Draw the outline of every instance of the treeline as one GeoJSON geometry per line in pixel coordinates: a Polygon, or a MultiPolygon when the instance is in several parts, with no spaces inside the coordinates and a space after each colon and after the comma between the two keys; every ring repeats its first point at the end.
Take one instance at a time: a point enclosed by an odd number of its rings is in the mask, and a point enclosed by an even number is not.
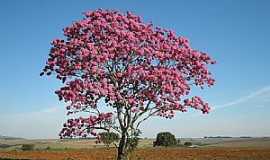
{"type": "Polygon", "coordinates": [[[203,138],[251,138],[253,137],[247,136],[233,137],[230,136],[206,136],[203,138]]]}

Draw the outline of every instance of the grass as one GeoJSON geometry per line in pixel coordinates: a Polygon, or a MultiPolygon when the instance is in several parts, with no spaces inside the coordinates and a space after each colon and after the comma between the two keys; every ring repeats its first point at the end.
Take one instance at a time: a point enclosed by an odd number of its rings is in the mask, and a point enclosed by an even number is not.
{"type": "MultiPolygon", "coordinates": [[[[23,144],[31,144],[35,145],[34,150],[43,151],[45,150],[50,151],[64,151],[68,150],[89,149],[102,148],[105,146],[102,144],[95,144],[95,140],[87,139],[83,140],[79,139],[61,140],[54,139],[42,140],[28,140],[24,139],[16,140],[0,140],[0,151],[8,151],[15,150],[20,151],[23,144]]],[[[197,145],[203,148],[208,147],[266,147],[270,147],[270,138],[237,138],[217,139],[206,138],[208,139],[201,138],[195,139],[197,138],[183,138],[179,140],[181,140],[181,144],[179,144],[175,147],[186,147],[182,145],[186,142],[192,142],[192,144],[197,145]]],[[[141,139],[139,142],[138,148],[152,148],[154,139],[141,139]]]]}

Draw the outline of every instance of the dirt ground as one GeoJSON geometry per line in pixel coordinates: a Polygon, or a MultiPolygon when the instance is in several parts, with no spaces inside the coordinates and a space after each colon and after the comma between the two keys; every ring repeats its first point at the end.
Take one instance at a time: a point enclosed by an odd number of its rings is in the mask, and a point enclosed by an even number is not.
{"type": "MultiPolygon", "coordinates": [[[[208,148],[141,148],[131,155],[131,160],[270,160],[270,148],[239,148],[217,147],[212,147],[208,148]]],[[[82,149],[76,150],[54,151],[0,151],[0,157],[5,158],[19,158],[41,160],[102,160],[111,160],[115,159],[115,149],[97,148],[95,149],[82,149]]]]}

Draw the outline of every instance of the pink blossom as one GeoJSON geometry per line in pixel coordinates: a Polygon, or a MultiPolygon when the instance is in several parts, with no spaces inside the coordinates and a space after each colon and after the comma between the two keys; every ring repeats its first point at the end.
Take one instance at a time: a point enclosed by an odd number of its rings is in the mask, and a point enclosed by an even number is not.
{"type": "MultiPolygon", "coordinates": [[[[157,27],[152,24],[143,23],[141,18],[129,12],[126,15],[116,11],[104,10],[99,9],[95,11],[86,12],[84,19],[76,22],[64,29],[65,40],[57,39],[53,40],[48,60],[42,74],[52,75],[56,75],[57,79],[61,80],[64,86],[55,92],[60,99],[68,103],[68,114],[73,114],[79,112],[89,111],[89,117],[81,118],[83,117],[68,120],[60,134],[61,137],[88,136],[98,136],[96,129],[106,122],[112,121],[112,117],[118,117],[117,112],[121,107],[129,111],[124,113],[132,112],[133,115],[138,115],[157,110],[156,115],[166,118],[173,118],[176,112],[186,112],[190,107],[206,113],[210,112],[210,105],[197,96],[191,97],[183,100],[183,97],[188,97],[192,90],[192,85],[200,87],[212,86],[215,82],[207,66],[216,62],[207,54],[192,48],[187,38],[175,35],[175,32],[157,27]],[[113,112],[105,113],[96,111],[102,107],[108,107],[112,107],[113,112]],[[106,105],[100,106],[102,100],[106,105]]],[[[107,125],[105,129],[111,129],[111,125],[107,125]]]]}

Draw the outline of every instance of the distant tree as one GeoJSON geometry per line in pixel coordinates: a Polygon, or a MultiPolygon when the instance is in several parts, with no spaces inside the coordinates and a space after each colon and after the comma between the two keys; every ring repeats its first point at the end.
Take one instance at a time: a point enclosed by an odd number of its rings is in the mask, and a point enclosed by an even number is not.
{"type": "Polygon", "coordinates": [[[192,146],[192,142],[186,142],[185,141],[184,146],[192,146]]]}
{"type": "Polygon", "coordinates": [[[113,143],[119,141],[119,135],[117,133],[111,132],[101,132],[103,133],[99,133],[100,141],[106,145],[108,147],[113,143]]]}
{"type": "Polygon", "coordinates": [[[97,136],[100,131],[113,131],[120,134],[120,138],[118,148],[118,160],[126,160],[131,143],[130,138],[138,136],[139,129],[142,123],[151,117],[156,116],[167,118],[173,118],[176,112],[186,112],[189,107],[200,110],[204,113],[208,113],[210,109],[209,105],[198,96],[188,97],[193,85],[201,88],[213,85],[214,81],[208,69],[208,64],[216,63],[207,54],[191,48],[189,41],[185,38],[177,35],[172,31],[158,27],[154,27],[153,24],[149,24],[143,23],[140,17],[130,13],[123,14],[116,11],[104,10],[100,9],[92,12],[86,12],[83,19],[73,23],[72,25],[64,29],[64,39],[57,39],[53,40],[46,66],[41,74],[51,75],[55,74],[57,79],[61,80],[64,86],[55,92],[59,97],[59,99],[69,103],[67,107],[68,115],[73,113],[84,112],[90,114],[85,117],[71,118],[65,123],[60,135],[61,138],[66,137],[80,137],[97,136]]]}
{"type": "Polygon", "coordinates": [[[23,151],[29,151],[34,150],[34,144],[23,144],[21,148],[23,151]]]}
{"type": "Polygon", "coordinates": [[[177,144],[177,142],[175,136],[169,132],[161,132],[157,134],[156,141],[154,142],[154,146],[173,146],[177,144]]]}

